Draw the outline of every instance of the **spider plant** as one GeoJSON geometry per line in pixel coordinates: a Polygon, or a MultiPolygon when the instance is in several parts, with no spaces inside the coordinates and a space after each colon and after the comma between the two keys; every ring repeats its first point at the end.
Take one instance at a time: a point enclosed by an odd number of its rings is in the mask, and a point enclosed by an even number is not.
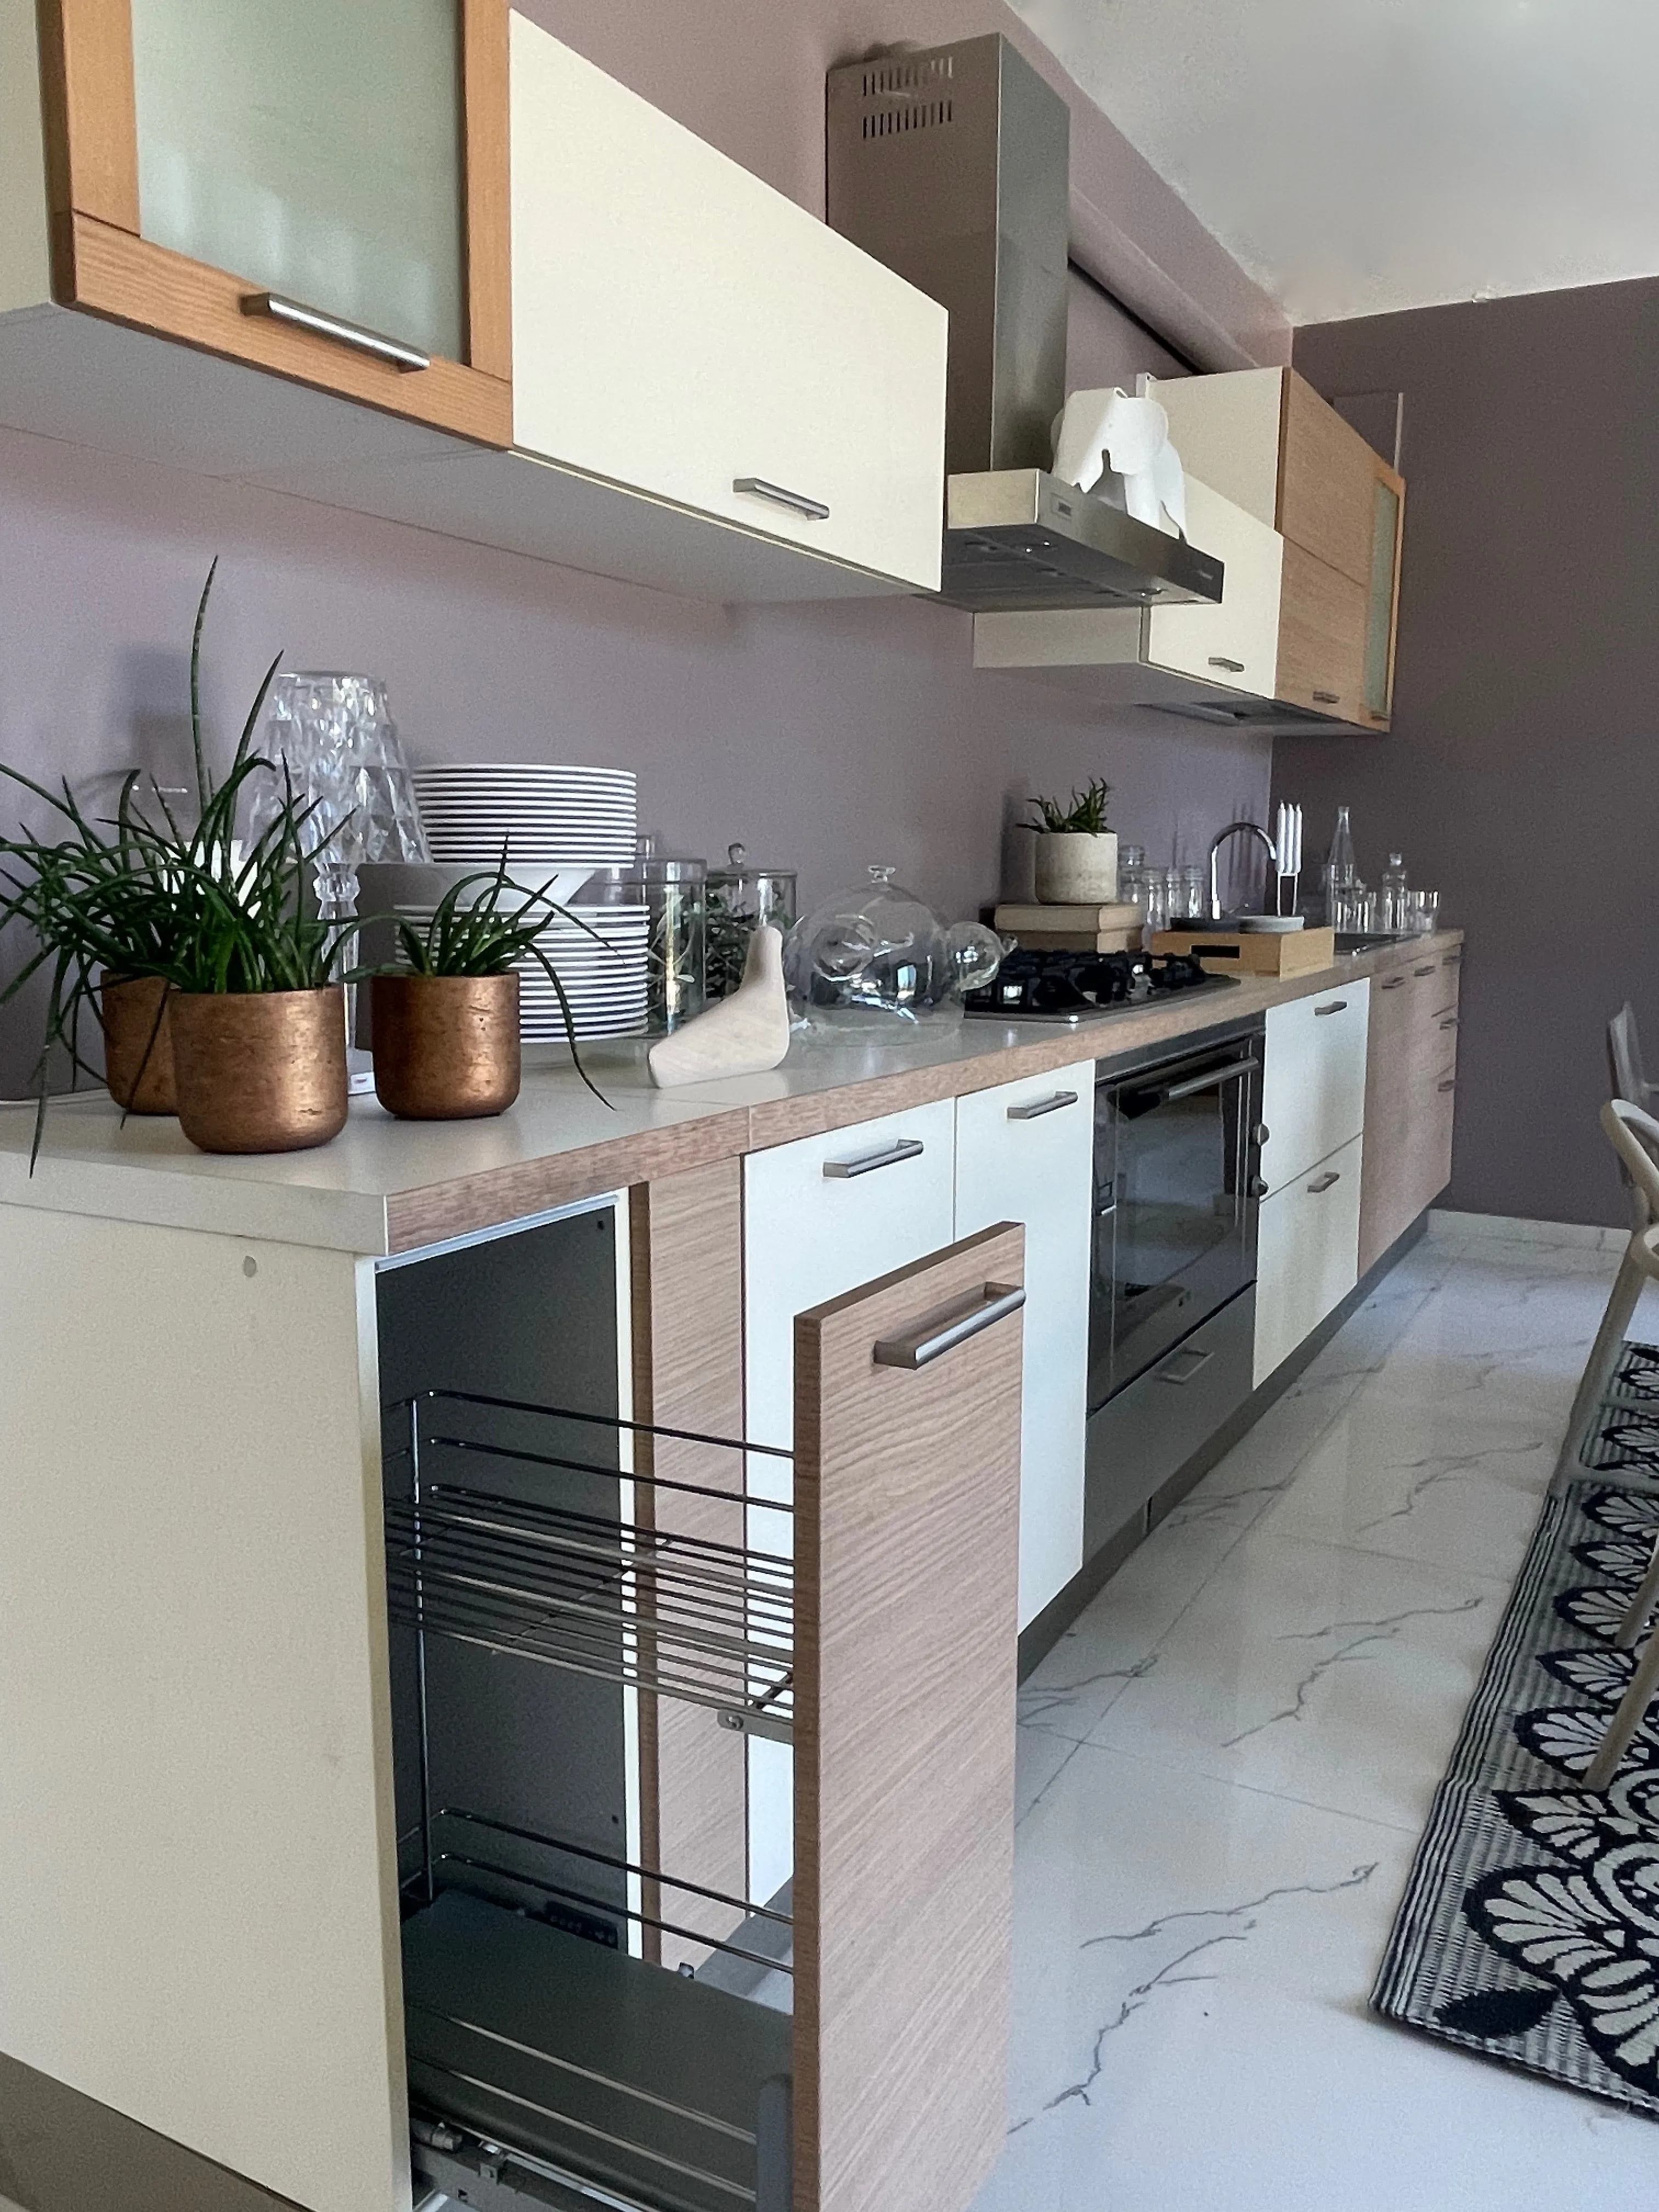
{"type": "Polygon", "coordinates": [[[572,1014],[564,987],[541,941],[541,934],[556,915],[573,923],[600,944],[606,941],[581,920],[544,892],[527,891],[508,878],[504,857],[495,868],[465,877],[450,887],[422,927],[400,918],[396,927],[400,964],[379,972],[430,977],[469,977],[503,974],[528,958],[547,976],[557,999],[577,1073],[594,1097],[609,1105],[580,1063],[572,1014]]]}
{"type": "Polygon", "coordinates": [[[1044,833],[1103,835],[1110,831],[1107,809],[1111,787],[1102,779],[1092,779],[1082,790],[1073,788],[1069,806],[1053,797],[1037,797],[1031,801],[1038,813],[1024,826],[1044,833]]]}
{"type": "Polygon", "coordinates": [[[204,623],[218,563],[210,566],[198,605],[190,653],[190,708],[196,823],[183,824],[158,787],[152,804],[139,798],[144,772],[134,769],[124,777],[112,817],[89,816],[65,780],[58,792],[3,763],[0,773],[47,809],[48,830],[0,840],[0,925],[20,920],[32,929],[36,946],[0,994],[3,1006],[45,969],[49,976],[44,1034],[34,1076],[39,1101],[34,1145],[38,1156],[54,1047],[67,1054],[72,1076],[95,1073],[81,1049],[81,1022],[95,1006],[99,978],[162,977],[173,990],[222,992],[305,989],[335,979],[347,931],[308,915],[301,896],[310,809],[298,805],[289,785],[276,818],[245,852],[236,844],[237,817],[252,776],[276,772],[253,748],[254,733],[282,654],[273,659],[257,691],[225,776],[216,781],[209,768],[201,708],[200,677],[204,623]]]}

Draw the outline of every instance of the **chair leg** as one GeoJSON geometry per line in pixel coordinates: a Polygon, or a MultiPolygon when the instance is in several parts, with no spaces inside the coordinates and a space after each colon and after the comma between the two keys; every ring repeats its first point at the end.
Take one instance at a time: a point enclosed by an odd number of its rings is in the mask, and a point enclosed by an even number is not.
{"type": "Polygon", "coordinates": [[[1626,1692],[1610,1722],[1597,1753],[1585,1771],[1584,1786],[1592,1792],[1604,1791],[1608,1786],[1659,1686],[1659,1632],[1650,1637],[1626,1692]]]}
{"type": "Polygon", "coordinates": [[[1659,1601],[1659,1536],[1656,1535],[1651,1557],[1644,1579],[1634,1599],[1621,1620],[1615,1640],[1618,1648],[1629,1650],[1635,1645],[1659,1601]]]}
{"type": "Polygon", "coordinates": [[[1565,1471],[1577,1465],[1597,1413],[1613,1378],[1647,1275],[1627,1251],[1620,1268],[1572,1405],[1558,1465],[1558,1473],[1565,1471]]]}

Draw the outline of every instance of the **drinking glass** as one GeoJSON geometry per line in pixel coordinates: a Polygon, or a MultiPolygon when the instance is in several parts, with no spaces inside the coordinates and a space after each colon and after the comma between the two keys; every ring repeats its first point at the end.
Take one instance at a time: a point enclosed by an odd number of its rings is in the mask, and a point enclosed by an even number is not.
{"type": "Polygon", "coordinates": [[[1205,915],[1207,905],[1207,872],[1203,864],[1187,864],[1171,872],[1179,879],[1179,905],[1172,903],[1171,913],[1185,919],[1200,919],[1205,915]]]}

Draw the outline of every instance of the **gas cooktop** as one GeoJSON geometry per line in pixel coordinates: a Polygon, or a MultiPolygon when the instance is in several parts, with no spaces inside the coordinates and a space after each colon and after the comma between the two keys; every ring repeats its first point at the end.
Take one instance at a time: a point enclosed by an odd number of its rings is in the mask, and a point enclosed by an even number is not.
{"type": "Polygon", "coordinates": [[[993,982],[966,995],[964,1004],[969,1014],[1006,1020],[1038,1019],[1073,1026],[1105,1015],[1131,1012],[1176,996],[1231,991],[1240,979],[1209,974],[1195,958],[1176,955],[1157,957],[1141,953],[1099,953],[1018,947],[1006,954],[993,982]]]}

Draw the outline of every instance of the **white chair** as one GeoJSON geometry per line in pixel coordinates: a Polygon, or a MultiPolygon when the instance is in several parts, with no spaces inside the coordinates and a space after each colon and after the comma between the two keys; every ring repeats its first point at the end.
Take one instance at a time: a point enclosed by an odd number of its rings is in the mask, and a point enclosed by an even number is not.
{"type": "MultiPolygon", "coordinates": [[[[1659,1091],[1659,1087],[1646,1079],[1634,1007],[1628,1000],[1607,1024],[1607,1059],[1612,1096],[1647,1110],[1659,1091]]],[[[1642,1202],[1621,1160],[1621,1178],[1632,1194],[1633,1226],[1646,1225],[1642,1202]]]]}

